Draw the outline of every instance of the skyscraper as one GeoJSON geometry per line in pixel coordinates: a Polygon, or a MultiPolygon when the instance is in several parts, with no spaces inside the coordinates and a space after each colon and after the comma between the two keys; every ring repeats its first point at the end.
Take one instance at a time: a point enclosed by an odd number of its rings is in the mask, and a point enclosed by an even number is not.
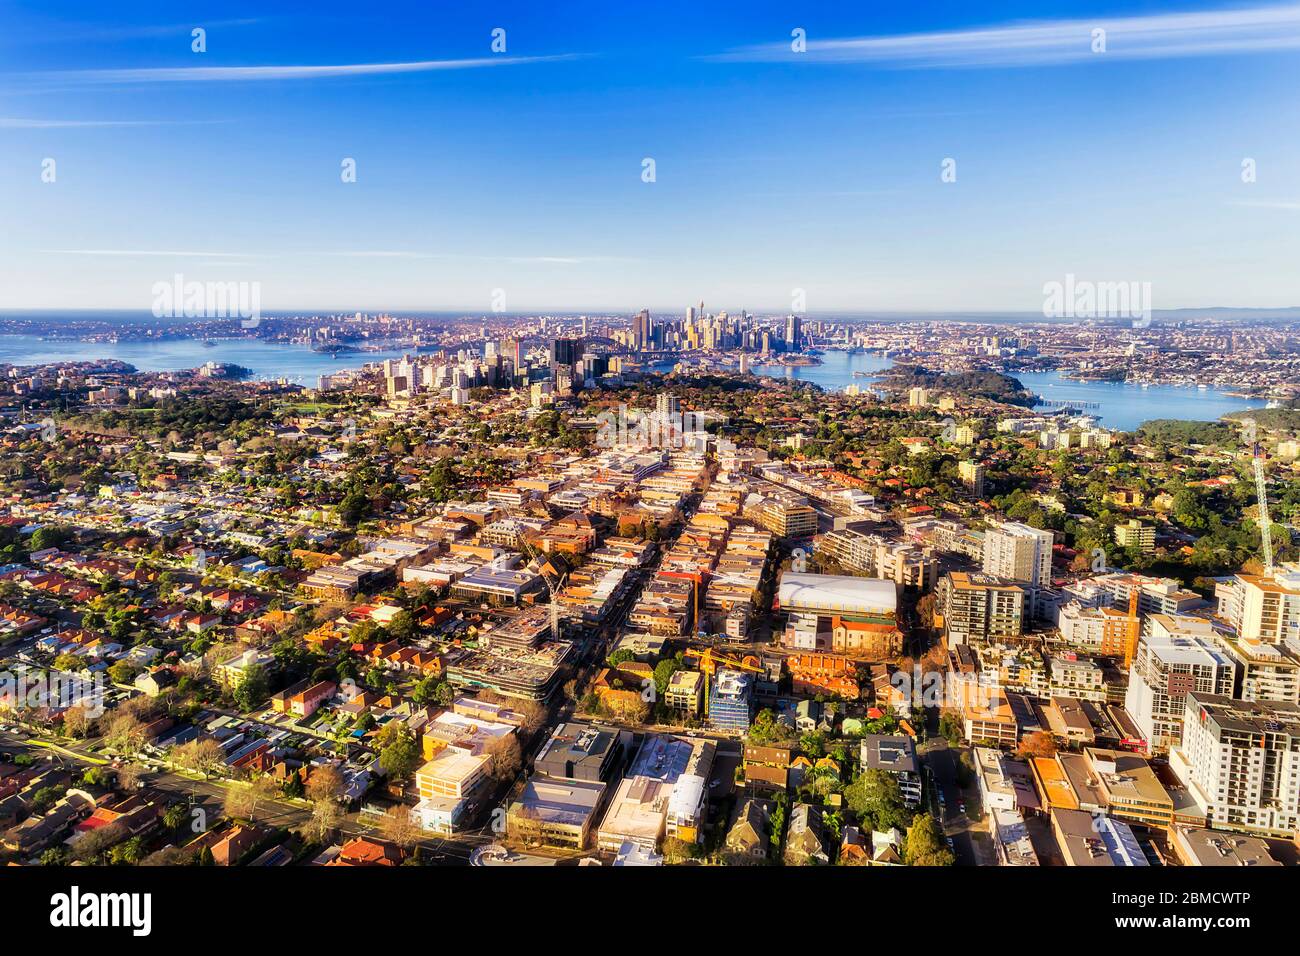
{"type": "Polygon", "coordinates": [[[802,341],[801,320],[799,316],[791,314],[787,316],[785,330],[785,347],[787,351],[799,351],[802,341]]]}
{"type": "Polygon", "coordinates": [[[633,318],[632,326],[633,340],[632,346],[634,351],[643,351],[647,349],[652,339],[653,332],[651,318],[648,310],[644,309],[633,318]]]}
{"type": "Polygon", "coordinates": [[[553,341],[552,352],[552,364],[558,368],[562,367],[572,370],[583,355],[583,341],[579,338],[558,338],[553,341]]]}

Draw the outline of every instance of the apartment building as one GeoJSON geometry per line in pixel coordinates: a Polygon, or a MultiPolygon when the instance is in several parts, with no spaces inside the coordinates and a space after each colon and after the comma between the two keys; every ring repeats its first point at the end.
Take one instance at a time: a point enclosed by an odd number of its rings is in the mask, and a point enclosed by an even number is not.
{"type": "Polygon", "coordinates": [[[1217,616],[1230,625],[1235,633],[1221,638],[1222,644],[1239,668],[1240,697],[1246,700],[1300,703],[1300,563],[1291,562],[1269,574],[1239,574],[1216,585],[1217,616]]]}
{"type": "Polygon", "coordinates": [[[1229,622],[1243,641],[1277,645],[1289,640],[1300,642],[1300,563],[1290,563],[1271,574],[1237,574],[1232,580],[1220,583],[1216,589],[1219,616],[1229,622]]]}
{"type": "Polygon", "coordinates": [[[710,692],[708,713],[710,726],[720,729],[741,732],[748,730],[751,715],[753,682],[751,674],[727,669],[722,669],[717,672],[710,692]]]}
{"type": "Polygon", "coordinates": [[[967,740],[998,746],[1015,746],[1020,736],[1020,728],[1006,691],[1001,688],[995,688],[988,694],[986,699],[973,701],[964,710],[964,735],[967,740]]]}
{"type": "Polygon", "coordinates": [[[1051,571],[1053,536],[1051,531],[1039,529],[1017,522],[1000,522],[987,530],[984,537],[982,569],[985,573],[1047,587],[1051,586],[1051,571]]]}
{"type": "Polygon", "coordinates": [[[1292,644],[1271,644],[1246,641],[1233,636],[1221,635],[1219,639],[1221,646],[1238,668],[1238,691],[1235,695],[1245,700],[1286,703],[1300,703],[1300,657],[1292,644]]]}
{"type": "Polygon", "coordinates": [[[1206,602],[1200,595],[1185,588],[1177,580],[1124,572],[1115,572],[1091,578],[1091,583],[1105,589],[1112,597],[1116,606],[1127,607],[1133,594],[1137,593],[1139,614],[1145,615],[1158,613],[1172,615],[1181,615],[1204,606],[1206,602]]]}
{"type": "Polygon", "coordinates": [[[664,693],[664,702],[666,707],[680,714],[691,716],[698,716],[702,710],[704,681],[702,674],[697,671],[679,670],[674,672],[664,693]]]}
{"type": "MultiPolygon", "coordinates": [[[[1114,817],[1136,824],[1167,829],[1173,825],[1175,808],[1174,801],[1147,759],[1137,754],[1101,748],[1085,748],[1082,759],[1089,775],[1081,786],[1092,788],[1105,812],[1114,817]]],[[[1069,755],[1066,759],[1077,759],[1077,755],[1069,755]]]]}
{"type": "Polygon", "coordinates": [[[1134,653],[1141,626],[1141,616],[1113,607],[1086,607],[1077,601],[1071,601],[1057,610],[1057,624],[1062,642],[1080,650],[1105,656],[1130,657],[1134,653]]]}
{"type": "Polygon", "coordinates": [[[1183,718],[1186,696],[1190,692],[1228,696],[1232,695],[1237,673],[1236,665],[1216,637],[1212,623],[1203,619],[1159,614],[1148,617],[1130,672],[1124,707],[1137,725],[1152,752],[1165,753],[1182,739],[1183,718]]]}
{"type": "Polygon", "coordinates": [[[507,836],[525,845],[540,845],[559,849],[578,850],[587,848],[594,819],[604,799],[606,787],[604,783],[573,779],[538,776],[529,780],[520,796],[509,808],[506,822],[507,836]]]}
{"type": "Polygon", "coordinates": [[[1300,823],[1300,704],[1235,700],[1224,696],[1191,692],[1185,699],[1182,743],[1170,753],[1170,766],[1188,786],[1189,791],[1211,826],[1292,837],[1300,823]]]}
{"type": "Polygon", "coordinates": [[[1134,548],[1141,553],[1152,553],[1155,548],[1155,527],[1140,522],[1136,519],[1131,519],[1115,527],[1114,536],[1117,544],[1124,548],[1134,548]]]}
{"type": "Polygon", "coordinates": [[[992,640],[1001,637],[1014,637],[1023,634],[1025,590],[1018,585],[988,574],[952,572],[940,581],[936,604],[950,645],[992,640]]]}
{"type": "Polygon", "coordinates": [[[412,811],[424,829],[435,832],[453,833],[468,813],[471,803],[489,789],[492,779],[490,774],[492,758],[486,754],[473,752],[465,748],[448,746],[440,750],[415,773],[415,780],[419,801],[412,811]]]}
{"type": "Polygon", "coordinates": [[[277,665],[275,657],[269,653],[263,652],[255,648],[250,648],[227,661],[217,664],[212,671],[213,681],[225,690],[232,690],[238,686],[249,673],[255,669],[266,671],[274,669],[277,665]]]}
{"type": "Polygon", "coordinates": [[[1088,657],[1081,657],[1073,652],[1048,655],[1049,693],[1054,696],[1072,697],[1101,703],[1107,699],[1103,669],[1088,657]]]}
{"type": "Polygon", "coordinates": [[[962,460],[957,463],[959,477],[967,489],[977,498],[982,497],[985,489],[986,468],[983,464],[969,460],[962,460]]]}
{"type": "Polygon", "coordinates": [[[805,497],[770,486],[765,494],[751,494],[744,502],[744,516],[779,537],[809,537],[816,533],[818,526],[818,514],[805,497]]]}
{"type": "Polygon", "coordinates": [[[882,537],[851,530],[837,530],[821,535],[815,543],[815,550],[832,558],[845,568],[873,578],[891,580],[900,585],[926,591],[932,589],[937,579],[938,561],[931,549],[904,542],[891,542],[882,537]]]}

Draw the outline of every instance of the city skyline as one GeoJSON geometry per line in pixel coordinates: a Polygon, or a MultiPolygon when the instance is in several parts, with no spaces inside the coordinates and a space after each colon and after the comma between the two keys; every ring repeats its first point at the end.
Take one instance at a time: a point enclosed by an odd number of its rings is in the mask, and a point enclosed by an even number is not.
{"type": "Polygon", "coordinates": [[[0,98],[0,202],[11,225],[0,242],[0,309],[150,309],[151,286],[178,273],[199,281],[259,283],[266,311],[493,311],[500,290],[505,312],[677,310],[698,301],[761,313],[1040,313],[1046,284],[1074,275],[1093,282],[1149,282],[1154,308],[1286,308],[1300,303],[1296,259],[1296,106],[1285,85],[1300,46],[1300,6],[1185,4],[1172,11],[1141,3],[1010,5],[1002,11],[842,11],[823,4],[795,14],[765,2],[740,15],[672,6],[616,14],[581,4],[562,19],[509,4],[489,12],[406,10],[363,16],[329,4],[309,18],[287,12],[213,18],[196,9],[141,5],[132,11],[62,10],[57,21],[21,3],[6,6],[0,98]],[[204,53],[191,52],[193,29],[204,29],[204,53]]]}

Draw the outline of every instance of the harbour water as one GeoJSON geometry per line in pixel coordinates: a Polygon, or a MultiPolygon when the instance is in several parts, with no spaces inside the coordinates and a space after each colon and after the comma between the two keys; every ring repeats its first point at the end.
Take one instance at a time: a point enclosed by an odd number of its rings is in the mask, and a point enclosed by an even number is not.
{"type": "Polygon", "coordinates": [[[343,352],[336,355],[312,351],[308,346],[241,340],[217,340],[208,345],[193,339],[171,339],[151,341],[91,342],[72,340],[46,340],[31,335],[0,335],[0,363],[31,365],[62,361],[92,361],[98,359],[116,359],[130,364],[141,371],[172,371],[198,367],[209,362],[236,364],[252,370],[254,379],[286,379],[295,383],[314,387],[320,375],[414,353],[410,348],[385,351],[343,352]]]}
{"type": "MultiPolygon", "coordinates": [[[[168,371],[198,367],[208,362],[230,363],[249,368],[257,379],[283,379],[313,387],[321,375],[411,353],[410,349],[332,354],[315,352],[305,346],[242,340],[218,340],[209,345],[194,339],[110,342],[52,341],[29,335],[0,335],[0,363],[31,365],[60,361],[89,361],[97,359],[118,359],[144,371],[168,371]]],[[[1265,401],[1238,398],[1212,388],[1153,385],[1146,388],[1124,383],[1071,381],[1057,372],[1014,374],[1028,388],[1048,400],[1096,403],[1099,407],[1086,410],[1108,427],[1129,431],[1150,419],[1172,418],[1199,421],[1212,421],[1229,412],[1263,406],[1265,401]]],[[[754,366],[755,373],[779,379],[811,382],[829,390],[841,390],[852,383],[868,390],[875,376],[893,364],[879,353],[828,351],[821,355],[821,364],[805,366],[754,366]]]]}
{"type": "MultiPolygon", "coordinates": [[[[1266,401],[1235,397],[1213,388],[1200,389],[1194,386],[1151,385],[1147,389],[1135,384],[1070,380],[1055,372],[1039,373],[1012,373],[1024,386],[1047,400],[1095,403],[1097,407],[1085,410],[1108,427],[1126,431],[1135,429],[1143,422],[1155,419],[1179,419],[1193,421],[1214,421],[1226,413],[1265,406],[1266,401]]],[[[829,390],[840,390],[855,382],[865,389],[871,385],[871,379],[853,375],[858,371],[875,374],[889,367],[890,361],[879,354],[829,351],[820,356],[822,364],[814,366],[755,366],[756,373],[776,378],[812,382],[829,390]]]]}

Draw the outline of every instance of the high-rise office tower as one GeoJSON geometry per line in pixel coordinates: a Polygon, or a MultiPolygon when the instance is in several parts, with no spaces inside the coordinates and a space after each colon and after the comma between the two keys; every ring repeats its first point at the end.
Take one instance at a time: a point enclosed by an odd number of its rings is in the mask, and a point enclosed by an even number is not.
{"type": "Polygon", "coordinates": [[[787,351],[799,351],[802,341],[801,322],[800,316],[791,314],[787,316],[785,328],[785,346],[787,351]]]}
{"type": "Polygon", "coordinates": [[[583,355],[583,341],[579,338],[558,338],[553,341],[552,352],[552,364],[558,368],[565,368],[572,370],[583,355]]]}
{"type": "Polygon", "coordinates": [[[633,318],[632,327],[632,346],[634,351],[643,351],[647,349],[652,339],[652,325],[649,312],[644,309],[633,318]]]}

